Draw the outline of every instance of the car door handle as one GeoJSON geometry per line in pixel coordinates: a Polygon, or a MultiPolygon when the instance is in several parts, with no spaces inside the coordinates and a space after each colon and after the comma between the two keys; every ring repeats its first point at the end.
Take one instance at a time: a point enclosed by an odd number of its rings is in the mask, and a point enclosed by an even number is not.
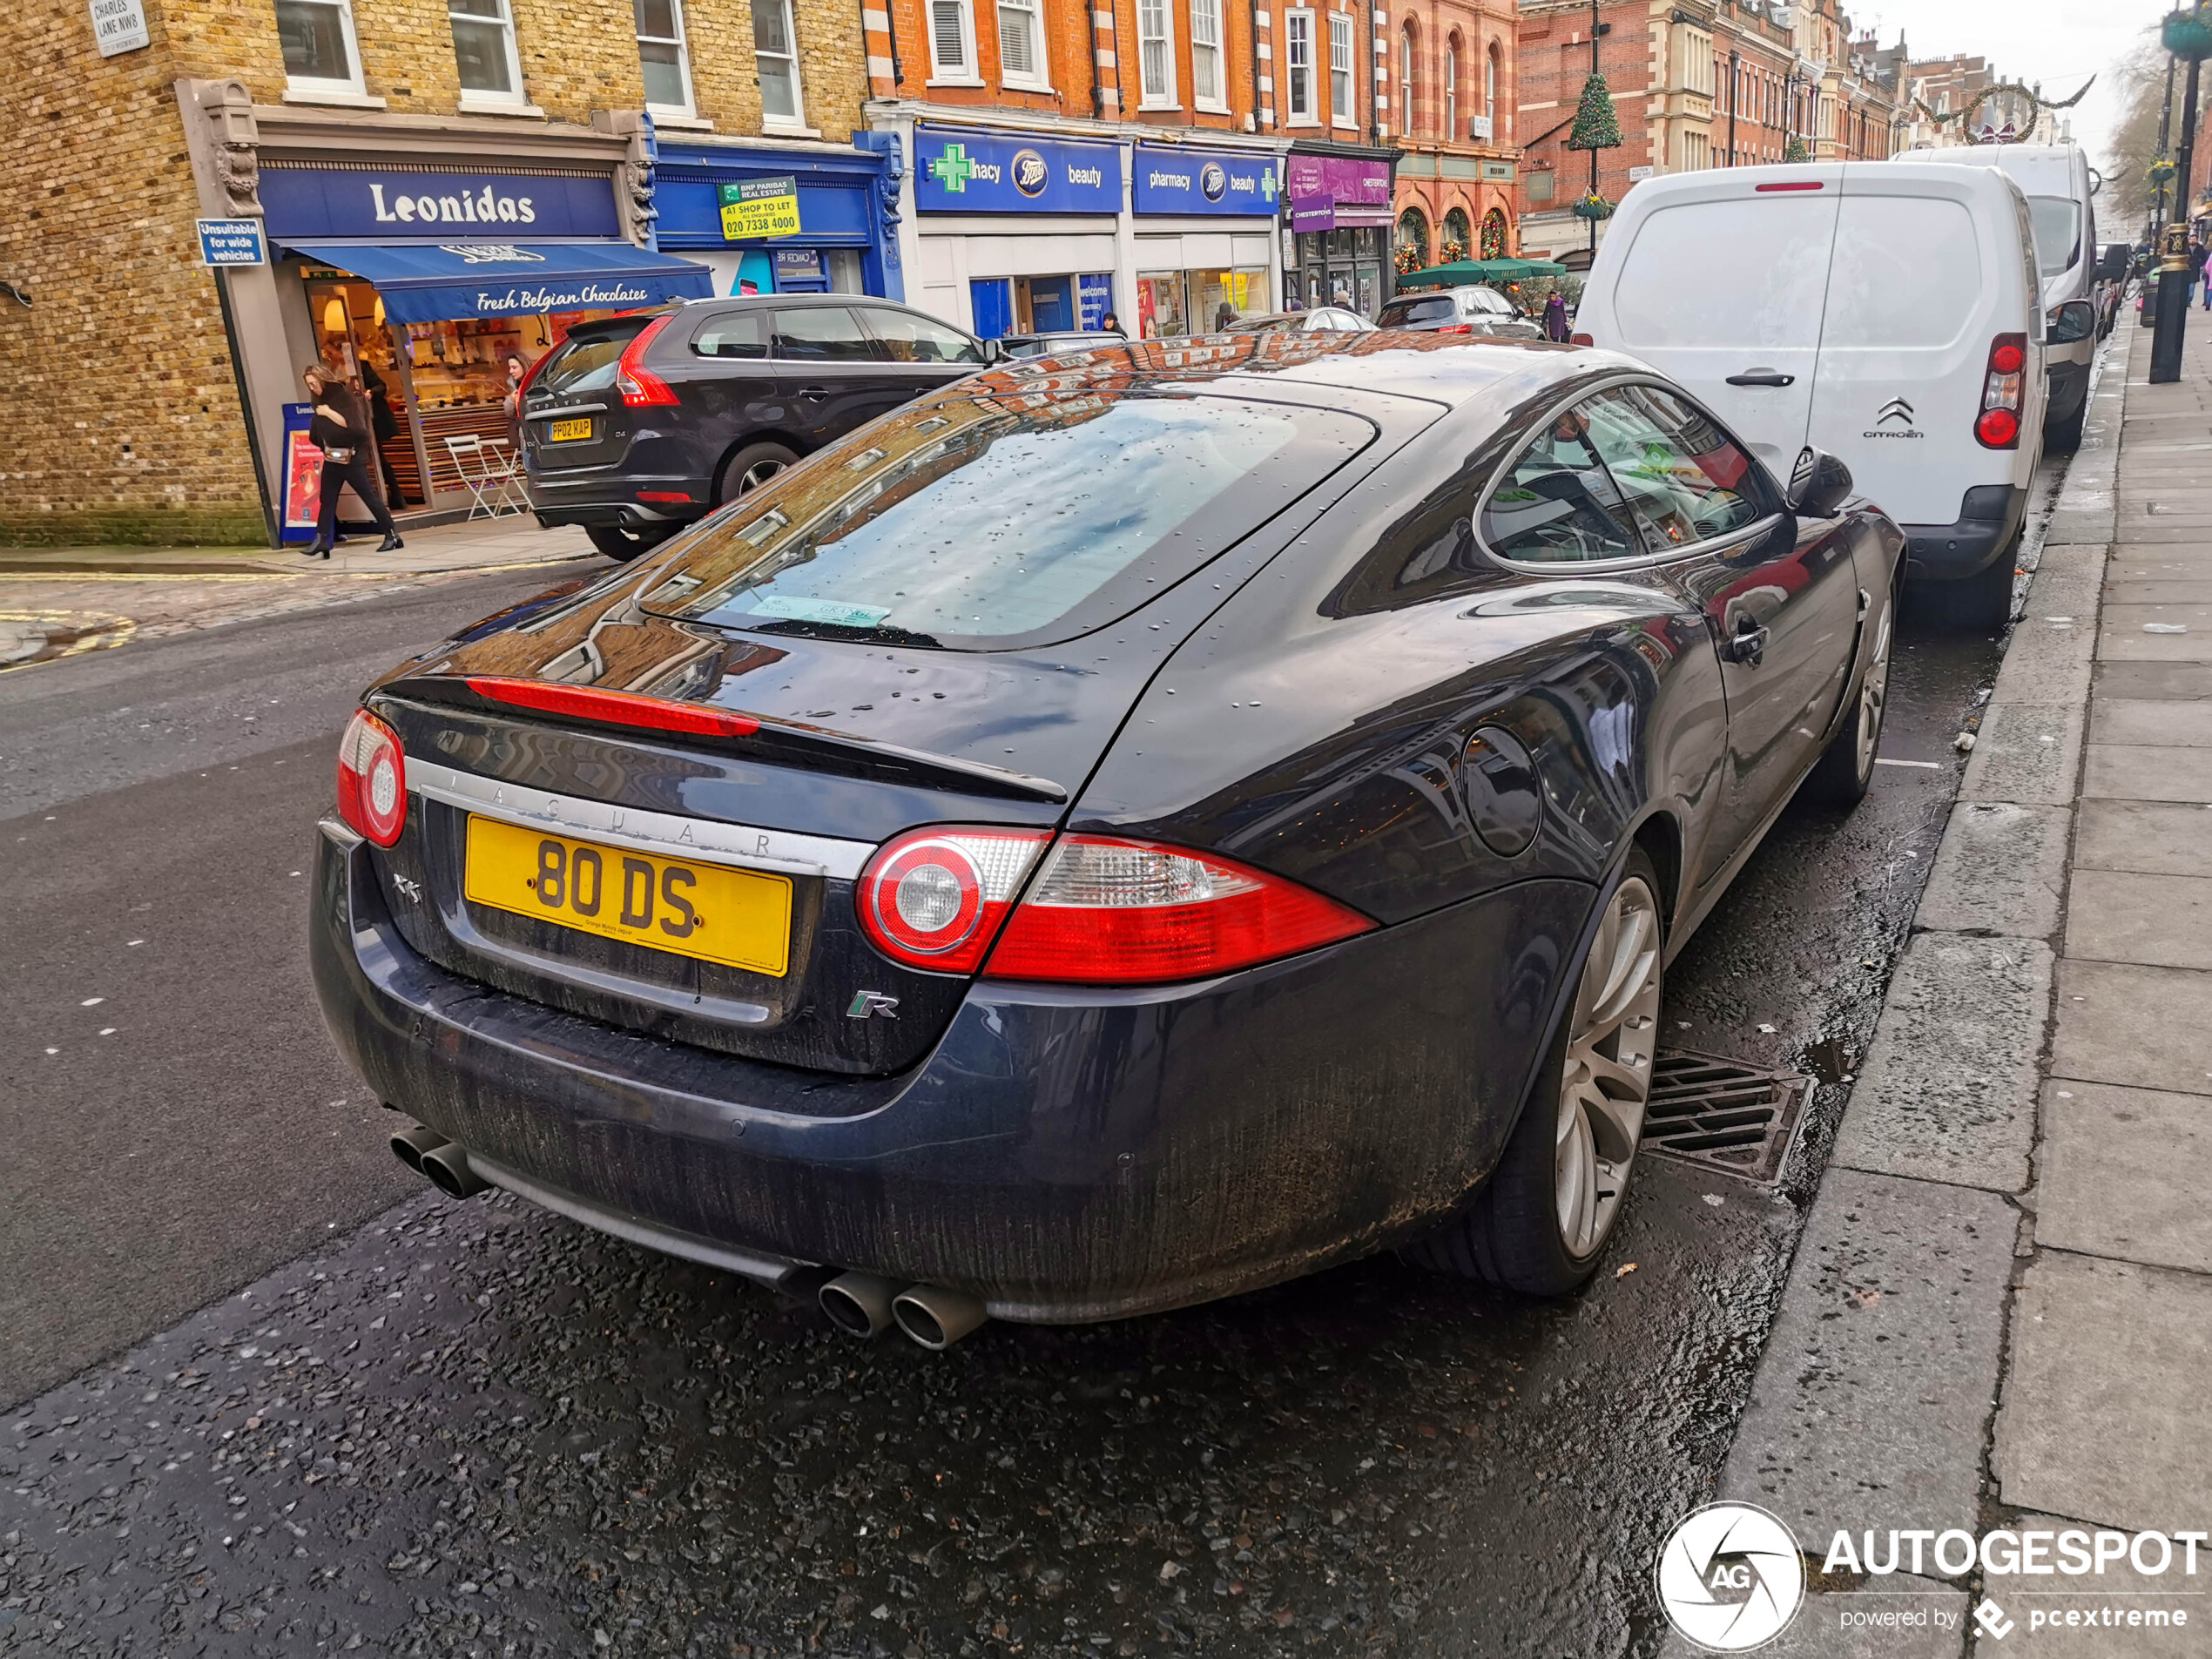
{"type": "Polygon", "coordinates": [[[1745,387],[1785,388],[1793,385],[1796,376],[1765,368],[1754,368],[1741,374],[1727,377],[1725,383],[1730,386],[1745,387]]]}
{"type": "Polygon", "coordinates": [[[796,391],[796,395],[802,398],[817,400],[826,398],[831,395],[829,387],[817,385],[799,387],[796,391]]]}
{"type": "Polygon", "coordinates": [[[1769,630],[1747,617],[1738,619],[1736,632],[1725,642],[1722,653],[1728,661],[1752,666],[1761,665],[1769,630]]]}

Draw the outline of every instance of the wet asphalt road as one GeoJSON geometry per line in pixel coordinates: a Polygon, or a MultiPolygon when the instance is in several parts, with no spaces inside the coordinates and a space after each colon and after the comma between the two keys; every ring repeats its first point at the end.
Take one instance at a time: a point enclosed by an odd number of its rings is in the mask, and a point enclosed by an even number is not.
{"type": "MultiPolygon", "coordinates": [[[[1649,1159],[1599,1280],[1578,1299],[1536,1306],[1380,1258],[1205,1309],[1082,1330],[988,1327],[947,1355],[833,1335],[816,1314],[738,1281],[590,1233],[501,1195],[460,1204],[408,1187],[381,1145],[390,1123],[336,1062],[303,981],[301,858],[350,691],[376,666],[522,590],[513,576],[0,677],[0,824],[12,873],[0,892],[6,983],[0,1128],[24,1152],[0,1163],[0,1655],[388,1654],[1432,1653],[1567,1656],[1655,1651],[1649,1567],[1658,1536],[1706,1492],[1735,1426],[1844,1088],[1822,1087],[1784,1191],[1649,1159]],[[272,730],[249,738],[233,685],[250,669],[272,730]],[[136,726],[152,706],[179,734],[172,757],[136,726]]],[[[1668,1032],[1681,1045],[1840,1076],[1865,1049],[1962,765],[1951,743],[1995,670],[1996,642],[1905,632],[1884,754],[1874,792],[1851,818],[1794,807],[1669,975],[1668,1032]]]]}

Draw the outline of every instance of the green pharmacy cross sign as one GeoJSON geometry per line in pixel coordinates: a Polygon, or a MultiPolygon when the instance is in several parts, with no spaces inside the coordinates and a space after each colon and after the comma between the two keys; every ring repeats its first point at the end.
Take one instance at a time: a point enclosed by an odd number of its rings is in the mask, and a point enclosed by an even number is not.
{"type": "Polygon", "coordinates": [[[941,153],[927,164],[927,172],[950,193],[965,193],[966,184],[974,172],[974,165],[967,156],[964,145],[958,143],[947,144],[941,153]]]}

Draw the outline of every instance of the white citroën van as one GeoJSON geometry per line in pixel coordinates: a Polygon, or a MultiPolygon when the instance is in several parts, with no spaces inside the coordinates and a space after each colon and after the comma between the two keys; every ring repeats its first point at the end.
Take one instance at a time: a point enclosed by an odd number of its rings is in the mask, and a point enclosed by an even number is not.
{"type": "Polygon", "coordinates": [[[2048,397],[2044,426],[2046,448],[2070,453],[2080,443],[2097,334],[2096,301],[2098,250],[2091,169],[2085,154],[2078,145],[1978,145],[1910,152],[1909,160],[1996,167],[2013,179],[2027,197],[2033,231],[2046,319],[2046,357],[2048,397]]]}
{"type": "Polygon", "coordinates": [[[1785,476],[1807,443],[1842,457],[1862,492],[1898,522],[1908,537],[1906,570],[1937,610],[1963,626],[2000,624],[2009,608],[2015,546],[2037,461],[2046,401],[2042,316],[2029,209],[2020,190],[2000,170],[1900,161],[1722,168],[1651,179],[1629,192],[1595,260],[1576,320],[1577,337],[1635,355],[1683,385],[1748,441],[1777,475],[1785,476]]]}

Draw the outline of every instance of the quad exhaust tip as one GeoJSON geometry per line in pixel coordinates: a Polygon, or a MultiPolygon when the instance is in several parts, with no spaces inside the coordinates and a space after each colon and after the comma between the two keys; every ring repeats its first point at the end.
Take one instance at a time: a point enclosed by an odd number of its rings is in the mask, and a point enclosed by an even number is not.
{"type": "Polygon", "coordinates": [[[983,1325],[988,1317],[981,1301],[962,1292],[919,1284],[902,1291],[892,1300],[892,1315],[903,1332],[920,1345],[938,1352],[946,1350],[983,1325]]]}
{"type": "Polygon", "coordinates": [[[391,1150],[401,1163],[454,1198],[467,1198],[489,1190],[490,1184],[471,1168],[466,1149],[433,1129],[419,1126],[390,1136],[391,1150]]]}
{"type": "Polygon", "coordinates": [[[872,1339],[894,1325],[923,1348],[942,1352],[980,1327],[988,1318],[981,1301],[964,1293],[921,1284],[900,1288],[899,1282],[858,1271],[843,1273],[821,1286],[817,1298],[824,1314],[841,1331],[860,1339],[872,1339]]]}

